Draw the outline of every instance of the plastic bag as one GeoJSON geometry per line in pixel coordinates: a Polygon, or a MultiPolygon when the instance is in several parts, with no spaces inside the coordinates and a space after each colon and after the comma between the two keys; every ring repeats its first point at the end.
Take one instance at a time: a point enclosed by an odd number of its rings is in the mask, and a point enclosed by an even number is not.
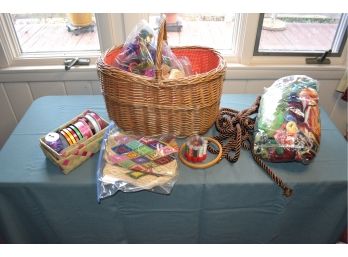
{"type": "Polygon", "coordinates": [[[294,75],[281,78],[274,82],[272,86],[266,89],[262,97],[256,122],[254,137],[254,153],[266,160],[273,162],[298,161],[307,164],[313,159],[319,150],[321,130],[319,109],[318,82],[310,77],[303,75],[294,75]]]}
{"type": "MultiPolygon", "coordinates": [[[[126,71],[140,75],[144,75],[150,77],[155,77],[155,71],[157,44],[157,36],[151,26],[146,21],[142,20],[136,26],[128,36],[120,53],[115,58],[114,66],[126,71]]],[[[189,69],[190,65],[186,62],[190,62],[187,58],[181,62],[175,55],[167,44],[163,41],[162,52],[162,71],[164,79],[171,79],[180,78],[189,75],[189,69]],[[184,63],[185,69],[183,66],[184,63]]]]}
{"type": "Polygon", "coordinates": [[[104,198],[112,195],[120,190],[124,192],[134,192],[144,190],[165,194],[169,194],[176,181],[178,173],[177,170],[177,159],[175,154],[179,151],[174,136],[164,136],[153,138],[126,134],[120,131],[113,121],[111,122],[104,136],[102,143],[98,162],[97,173],[97,196],[98,202],[104,198]]]}

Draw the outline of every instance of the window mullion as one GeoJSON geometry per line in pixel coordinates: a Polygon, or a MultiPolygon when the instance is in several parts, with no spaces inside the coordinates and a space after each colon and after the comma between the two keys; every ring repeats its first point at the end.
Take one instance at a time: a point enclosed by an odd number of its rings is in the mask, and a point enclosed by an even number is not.
{"type": "Polygon", "coordinates": [[[129,35],[137,24],[138,24],[140,20],[145,19],[143,20],[149,21],[149,13],[125,13],[127,14],[123,14],[124,22],[124,29],[125,35],[129,35]]]}
{"type": "Polygon", "coordinates": [[[99,39],[101,52],[104,52],[108,49],[114,46],[122,44],[125,40],[125,29],[123,23],[123,14],[119,13],[109,14],[102,14],[98,13],[100,14],[95,14],[98,31],[98,35],[99,39]]]}
{"type": "Polygon", "coordinates": [[[342,14],[339,25],[338,26],[331,48],[333,52],[341,53],[343,49],[344,42],[347,38],[347,28],[348,18],[348,14],[342,14]],[[341,45],[341,50],[340,48],[341,45]]]}
{"type": "Polygon", "coordinates": [[[0,38],[1,46],[2,50],[0,54],[2,60],[0,62],[0,66],[2,67],[6,67],[11,65],[15,59],[17,59],[21,54],[21,49],[18,41],[16,35],[12,22],[10,14],[6,14],[2,13],[4,14],[0,14],[0,22],[3,26],[0,26],[0,38]],[[4,56],[1,55],[3,54],[4,56]]]}
{"type": "Polygon", "coordinates": [[[252,14],[247,14],[241,21],[242,25],[241,26],[240,34],[241,32],[238,49],[240,62],[241,64],[246,65],[250,64],[251,61],[253,57],[254,47],[256,36],[257,29],[258,25],[259,15],[254,13],[252,14]]]}

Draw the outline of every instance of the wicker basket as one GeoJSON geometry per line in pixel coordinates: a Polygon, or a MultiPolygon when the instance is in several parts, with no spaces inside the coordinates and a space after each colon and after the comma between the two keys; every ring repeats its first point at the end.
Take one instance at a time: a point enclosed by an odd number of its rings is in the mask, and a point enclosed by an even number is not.
{"type": "Polygon", "coordinates": [[[162,42],[167,40],[165,19],[161,23],[157,42],[156,71],[155,78],[139,75],[122,70],[111,65],[115,58],[120,52],[123,46],[114,47],[106,52],[104,56],[98,59],[97,64],[98,74],[109,117],[122,129],[135,134],[154,135],[169,133],[179,136],[186,136],[194,134],[203,134],[212,126],[218,115],[226,64],[221,55],[215,49],[194,46],[188,47],[176,47],[171,49],[177,57],[185,56],[189,58],[194,75],[176,79],[162,79],[161,63],[162,42]]]}
{"type": "MultiPolygon", "coordinates": [[[[46,157],[52,161],[55,165],[59,166],[64,174],[67,174],[80,165],[100,150],[101,141],[107,128],[107,126],[105,128],[94,135],[88,139],[84,139],[75,144],[72,145],[65,149],[60,153],[58,153],[45,143],[44,136],[40,138],[40,146],[42,150],[46,157]]],[[[68,122],[62,125],[53,131],[58,131],[66,127],[75,122],[81,117],[85,115],[89,111],[87,110],[68,122]]],[[[103,119],[106,124],[109,123],[103,119]]]]}

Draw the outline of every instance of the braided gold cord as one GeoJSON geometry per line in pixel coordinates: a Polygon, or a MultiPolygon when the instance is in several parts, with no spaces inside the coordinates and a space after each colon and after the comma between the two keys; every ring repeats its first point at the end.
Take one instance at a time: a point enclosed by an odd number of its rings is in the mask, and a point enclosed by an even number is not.
{"type": "MultiPolygon", "coordinates": [[[[258,112],[261,97],[259,95],[251,107],[239,112],[235,110],[227,108],[222,108],[215,123],[217,130],[220,134],[214,137],[222,146],[222,158],[225,158],[229,161],[234,163],[238,161],[240,154],[241,147],[247,150],[250,150],[255,161],[283,191],[283,196],[290,197],[292,194],[293,190],[286,185],[260,158],[260,157],[254,154],[252,147],[253,137],[252,135],[255,124],[255,120],[249,117],[249,116],[258,112]],[[224,140],[229,140],[225,145],[224,140]],[[230,152],[234,152],[233,156],[230,152]]],[[[214,154],[219,152],[208,144],[208,151],[214,154]]]]}

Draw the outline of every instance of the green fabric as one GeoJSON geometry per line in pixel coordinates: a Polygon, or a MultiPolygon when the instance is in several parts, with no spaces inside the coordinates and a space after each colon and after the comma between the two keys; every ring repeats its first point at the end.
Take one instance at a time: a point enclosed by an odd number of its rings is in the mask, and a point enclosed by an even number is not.
{"type": "MultiPolygon", "coordinates": [[[[37,99],[31,106],[2,149],[0,155],[0,239],[12,243],[335,243],[347,224],[347,144],[329,119],[325,111],[321,108],[322,136],[321,146],[317,156],[312,163],[306,166],[299,163],[269,164],[277,175],[295,190],[291,198],[283,198],[282,192],[253,160],[249,152],[242,150],[239,161],[233,165],[225,160],[207,170],[192,170],[179,163],[179,178],[170,195],[162,195],[144,191],[136,193],[119,193],[96,204],[96,176],[97,154],[66,176],[45,157],[39,146],[39,138],[86,109],[92,109],[107,119],[103,96],[50,96],[37,99]]],[[[255,99],[256,95],[223,95],[221,106],[240,110],[249,107],[255,99]]],[[[212,128],[209,135],[216,133],[212,128]]]]}

